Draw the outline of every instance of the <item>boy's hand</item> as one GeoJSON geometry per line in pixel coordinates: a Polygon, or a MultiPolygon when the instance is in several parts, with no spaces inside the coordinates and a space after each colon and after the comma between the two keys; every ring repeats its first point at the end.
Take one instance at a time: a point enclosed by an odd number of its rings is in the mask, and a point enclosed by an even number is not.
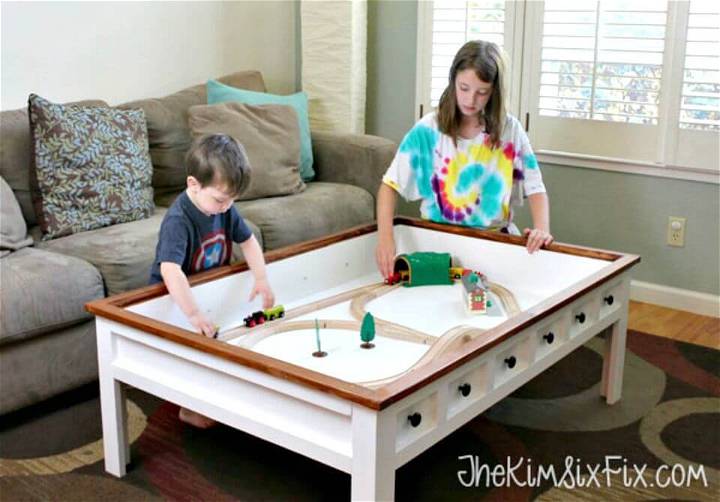
{"type": "Polygon", "coordinates": [[[189,320],[195,329],[205,336],[211,338],[215,338],[217,334],[217,329],[216,325],[211,322],[206,316],[201,313],[197,313],[197,314],[190,316],[189,320]]]}
{"type": "Polygon", "coordinates": [[[548,245],[553,242],[554,238],[549,232],[543,230],[524,228],[523,234],[527,239],[526,247],[529,253],[532,254],[543,246],[548,245]]]}
{"type": "Polygon", "coordinates": [[[274,304],[275,300],[274,295],[267,279],[268,278],[262,278],[260,279],[256,279],[255,283],[250,295],[249,301],[252,301],[259,293],[263,299],[263,309],[271,308],[274,304]]]}
{"type": "Polygon", "coordinates": [[[379,237],[378,244],[376,248],[376,260],[378,268],[383,278],[388,278],[393,272],[396,249],[394,239],[392,235],[384,237],[379,237]]]}

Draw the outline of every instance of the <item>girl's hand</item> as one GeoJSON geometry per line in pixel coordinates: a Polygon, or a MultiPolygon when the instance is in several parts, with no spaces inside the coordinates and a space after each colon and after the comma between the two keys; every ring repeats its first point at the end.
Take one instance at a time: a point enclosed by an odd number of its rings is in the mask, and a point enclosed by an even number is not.
{"type": "Polygon", "coordinates": [[[392,275],[396,250],[394,239],[392,235],[384,237],[380,236],[378,242],[376,249],[376,260],[378,268],[383,278],[387,278],[392,275]]]}
{"type": "Polygon", "coordinates": [[[267,278],[256,279],[248,301],[252,301],[259,293],[263,299],[263,305],[262,303],[264,309],[270,308],[274,305],[275,299],[274,294],[268,282],[267,278]]]}
{"type": "Polygon", "coordinates": [[[202,334],[207,337],[211,338],[215,338],[217,333],[217,328],[203,313],[198,313],[193,315],[188,318],[193,327],[202,334]]]}
{"type": "Polygon", "coordinates": [[[525,228],[523,234],[527,239],[526,247],[529,253],[533,253],[542,247],[548,245],[553,242],[554,238],[549,232],[537,228],[533,229],[525,228]]]}

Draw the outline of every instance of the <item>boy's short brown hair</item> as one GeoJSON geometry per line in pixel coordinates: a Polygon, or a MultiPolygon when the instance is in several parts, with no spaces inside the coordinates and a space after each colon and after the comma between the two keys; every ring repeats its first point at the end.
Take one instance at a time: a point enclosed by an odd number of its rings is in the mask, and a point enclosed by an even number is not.
{"type": "Polygon", "coordinates": [[[210,134],[195,139],[186,155],[186,165],[187,175],[195,177],[203,188],[209,185],[217,185],[225,187],[228,192],[234,196],[241,194],[249,185],[251,173],[251,167],[244,147],[234,138],[225,134],[210,134]]]}

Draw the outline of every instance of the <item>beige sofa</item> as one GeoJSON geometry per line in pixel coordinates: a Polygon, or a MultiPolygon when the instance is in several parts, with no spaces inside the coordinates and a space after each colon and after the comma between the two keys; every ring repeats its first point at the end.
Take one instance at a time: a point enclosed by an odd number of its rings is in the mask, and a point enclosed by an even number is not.
{"type": "MultiPolygon", "coordinates": [[[[82,306],[88,301],[142,286],[147,283],[160,223],[169,205],[184,187],[185,175],[182,160],[190,141],[187,119],[189,106],[206,103],[205,85],[197,85],[163,98],[142,100],[124,104],[119,108],[143,108],[147,118],[156,207],[150,218],[79,233],[47,241],[42,240],[31,201],[29,124],[26,110],[3,111],[0,120],[0,176],[9,184],[21,210],[24,221],[15,222],[27,226],[33,245],[13,251],[0,259],[0,415],[19,409],[94,380],[97,376],[94,324],[82,306]]],[[[384,171],[394,155],[396,144],[374,136],[321,133],[312,132],[315,177],[302,192],[293,195],[237,202],[237,207],[267,251],[374,220],[374,197],[384,171]]],[[[266,89],[260,72],[246,71],[218,78],[228,85],[262,92],[266,89]]],[[[97,101],[91,104],[107,106],[97,101]]]]}

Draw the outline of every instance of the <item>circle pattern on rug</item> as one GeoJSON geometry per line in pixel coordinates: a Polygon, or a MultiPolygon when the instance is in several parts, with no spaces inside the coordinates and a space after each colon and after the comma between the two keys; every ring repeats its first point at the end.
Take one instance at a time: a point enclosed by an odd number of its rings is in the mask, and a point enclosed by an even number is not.
{"type": "Polygon", "coordinates": [[[712,476],[716,479],[720,479],[720,471],[709,466],[700,464],[692,459],[686,459],[670,449],[662,440],[662,432],[666,426],[679,419],[694,413],[718,413],[720,409],[720,398],[687,398],[664,402],[655,407],[640,423],[639,432],[641,438],[646,447],[657,457],[666,464],[671,466],[677,464],[691,465],[697,468],[702,465],[707,475],[712,476]]]}
{"type": "MultiPolygon", "coordinates": [[[[100,439],[65,452],[47,456],[22,459],[12,459],[4,458],[0,459],[0,477],[9,476],[36,475],[49,475],[63,473],[67,473],[84,466],[93,464],[104,459],[103,440],[100,439]]],[[[130,445],[142,434],[147,424],[147,419],[143,411],[132,400],[126,399],[127,407],[128,438],[130,445]]]]}
{"type": "MultiPolygon", "coordinates": [[[[630,351],[626,352],[623,398],[610,407],[600,396],[600,375],[597,376],[597,382],[591,387],[572,395],[557,398],[541,399],[526,399],[507,397],[489,409],[485,414],[490,419],[501,423],[530,429],[561,432],[572,431],[604,431],[626,426],[639,420],[653,409],[663,396],[666,384],[666,375],[662,370],[638,357],[630,351]]],[[[603,353],[605,341],[596,337],[592,339],[585,345],[599,354],[603,353]]]]}

